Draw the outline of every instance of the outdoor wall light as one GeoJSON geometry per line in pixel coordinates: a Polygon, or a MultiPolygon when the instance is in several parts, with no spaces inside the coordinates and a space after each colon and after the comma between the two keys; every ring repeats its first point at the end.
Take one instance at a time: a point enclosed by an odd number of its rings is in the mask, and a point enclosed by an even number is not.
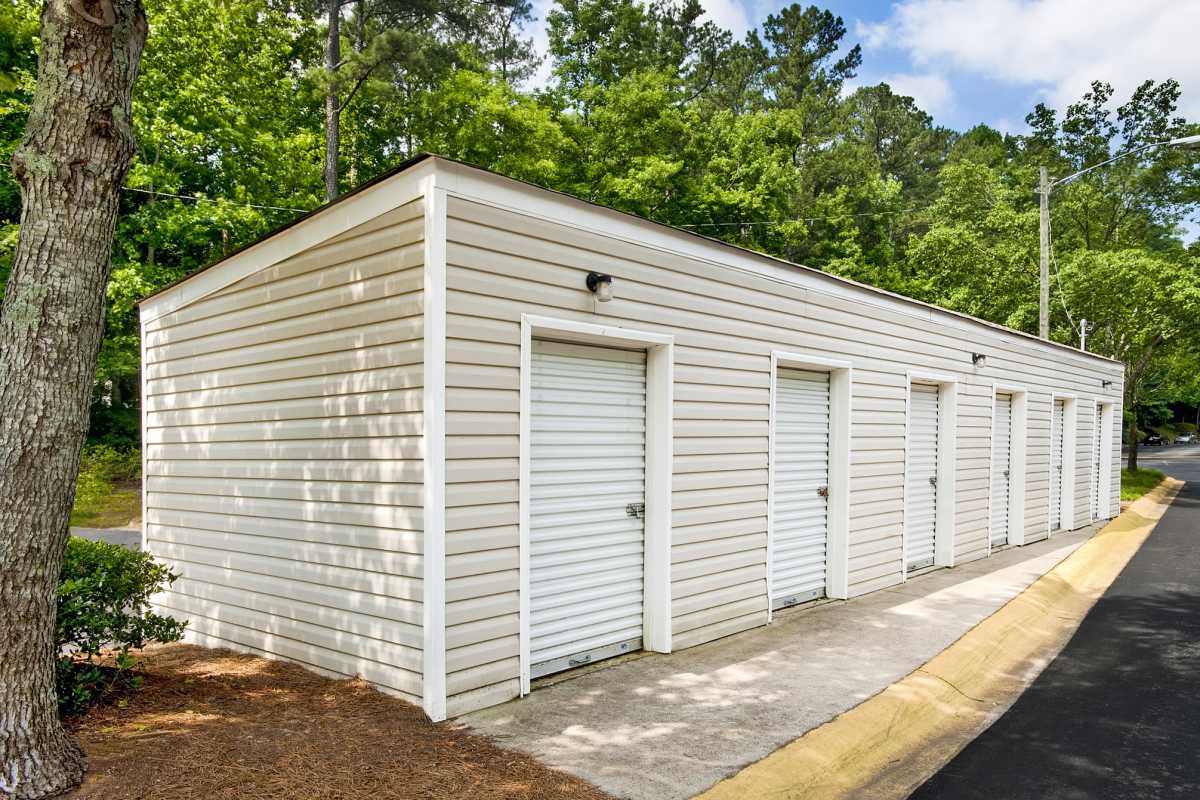
{"type": "Polygon", "coordinates": [[[595,272],[588,273],[586,281],[587,288],[594,294],[599,302],[609,302],[612,298],[612,276],[595,272]]]}
{"type": "Polygon", "coordinates": [[[1113,383],[1111,380],[1102,380],[1101,383],[1102,389],[1106,389],[1111,387],[1113,383]]]}
{"type": "Polygon", "coordinates": [[[971,357],[974,367],[981,367],[985,366],[986,360],[986,355],[981,353],[972,353],[971,357]]]}

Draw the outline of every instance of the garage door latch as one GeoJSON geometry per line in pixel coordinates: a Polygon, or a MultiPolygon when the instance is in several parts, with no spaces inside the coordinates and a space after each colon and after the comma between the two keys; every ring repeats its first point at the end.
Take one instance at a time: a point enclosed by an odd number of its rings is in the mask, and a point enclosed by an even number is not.
{"type": "Polygon", "coordinates": [[[627,516],[641,519],[644,518],[645,510],[645,503],[631,503],[626,506],[626,512],[627,516]]]}

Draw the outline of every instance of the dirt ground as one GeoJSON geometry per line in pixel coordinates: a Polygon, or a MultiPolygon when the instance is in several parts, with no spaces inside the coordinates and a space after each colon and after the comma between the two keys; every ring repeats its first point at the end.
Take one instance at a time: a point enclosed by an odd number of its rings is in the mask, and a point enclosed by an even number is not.
{"type": "Polygon", "coordinates": [[[416,706],[381,694],[358,680],[327,680],[293,664],[186,645],[150,647],[142,655],[143,689],[71,723],[89,756],[89,771],[84,786],[70,797],[112,800],[222,800],[226,798],[291,798],[343,800],[354,798],[562,798],[600,800],[609,796],[581,780],[547,768],[530,757],[504,749],[452,723],[432,724],[416,706]]]}

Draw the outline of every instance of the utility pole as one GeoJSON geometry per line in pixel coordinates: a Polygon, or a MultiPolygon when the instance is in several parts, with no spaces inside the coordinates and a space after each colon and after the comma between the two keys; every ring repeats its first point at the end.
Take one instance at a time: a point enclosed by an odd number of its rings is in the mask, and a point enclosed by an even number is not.
{"type": "Polygon", "coordinates": [[[1043,166],[1039,168],[1040,232],[1040,285],[1039,308],[1039,337],[1049,340],[1049,197],[1051,189],[1047,168],[1043,166]]]}
{"type": "MultiPolygon", "coordinates": [[[[1050,234],[1049,201],[1051,191],[1056,187],[1068,183],[1085,174],[1121,159],[1151,149],[1161,147],[1180,147],[1188,149],[1200,149],[1200,134],[1196,134],[1164,141],[1149,143],[1117,155],[1052,182],[1048,179],[1048,171],[1046,167],[1039,167],[1040,254],[1039,337],[1049,340],[1049,280],[1050,234]]],[[[1081,336],[1081,350],[1083,346],[1081,336]]]]}

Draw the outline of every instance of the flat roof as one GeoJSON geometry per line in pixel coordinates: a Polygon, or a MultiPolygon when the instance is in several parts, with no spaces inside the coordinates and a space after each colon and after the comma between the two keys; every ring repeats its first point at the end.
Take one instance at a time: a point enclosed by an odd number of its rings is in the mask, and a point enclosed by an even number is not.
{"type": "Polygon", "coordinates": [[[826,279],[852,286],[911,305],[951,315],[973,323],[1079,355],[1121,365],[1118,360],[1099,354],[1083,350],[994,322],[876,287],[868,284],[811,267],[684,228],[657,221],[520,179],[507,176],[489,169],[455,159],[427,152],[422,152],[322,205],[271,231],[142,298],[138,305],[169,292],[182,284],[228,260],[238,254],[284,233],[301,222],[320,214],[346,200],[410,169],[425,161],[433,159],[455,164],[540,191],[557,195],[647,224],[662,228],[716,245],[785,265],[790,268],[821,276],[826,279]]]}

